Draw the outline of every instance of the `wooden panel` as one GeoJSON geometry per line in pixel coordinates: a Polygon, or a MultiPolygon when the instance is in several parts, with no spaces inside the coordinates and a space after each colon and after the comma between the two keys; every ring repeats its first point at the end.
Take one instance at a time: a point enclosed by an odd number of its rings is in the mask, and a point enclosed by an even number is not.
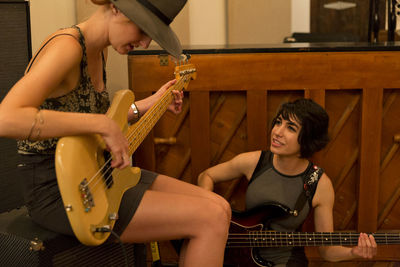
{"type": "Polygon", "coordinates": [[[186,100],[183,104],[182,112],[176,116],[170,112],[166,112],[160,120],[154,130],[154,137],[158,139],[155,145],[156,168],[156,172],[164,174],[173,177],[179,177],[187,182],[191,182],[190,175],[186,175],[190,165],[190,146],[188,145],[190,140],[189,131],[189,103],[187,99],[188,94],[185,94],[186,100]],[[161,142],[170,140],[175,138],[176,142],[161,142]],[[174,165],[174,168],[169,167],[174,165]]]}
{"type": "Polygon", "coordinates": [[[304,97],[307,98],[313,99],[314,101],[320,105],[325,108],[325,90],[323,89],[319,89],[311,90],[307,89],[306,91],[305,89],[304,97]]]}
{"type": "MultiPolygon", "coordinates": [[[[302,53],[267,53],[245,54],[220,54],[212,55],[206,54],[192,55],[191,62],[196,66],[198,73],[197,79],[189,85],[189,91],[232,91],[265,90],[310,89],[310,90],[329,89],[386,88],[400,88],[400,75],[395,75],[395,70],[400,69],[400,52],[304,52],[302,53]]],[[[167,80],[173,78],[173,63],[166,67],[160,67],[158,57],[153,55],[147,56],[130,56],[130,69],[132,82],[131,87],[137,92],[157,89],[167,80]]]]}
{"type": "Polygon", "coordinates": [[[361,90],[330,90],[326,92],[326,102],[325,107],[330,117],[329,131],[330,141],[326,148],[319,153],[319,164],[325,168],[327,174],[332,181],[335,191],[334,222],[334,228],[338,230],[351,229],[356,229],[357,220],[355,215],[358,204],[358,174],[357,165],[359,154],[359,141],[361,110],[361,90]]]}
{"type": "Polygon", "coordinates": [[[209,92],[194,92],[190,94],[190,104],[191,108],[190,117],[190,145],[191,149],[192,171],[192,183],[196,183],[198,175],[209,166],[210,162],[210,133],[209,98],[209,92]]]}
{"type": "Polygon", "coordinates": [[[384,93],[384,102],[382,120],[381,157],[381,170],[379,186],[379,204],[378,208],[379,212],[378,219],[378,229],[397,229],[398,225],[400,225],[400,181],[399,177],[400,155],[399,147],[400,139],[400,121],[398,117],[400,113],[400,90],[387,89],[384,93]]]}
{"type": "Polygon", "coordinates": [[[248,150],[250,151],[258,149],[268,149],[267,142],[268,131],[267,118],[267,109],[264,107],[267,107],[267,97],[266,92],[262,91],[256,91],[252,90],[247,92],[247,118],[248,140],[248,150]]]}
{"type": "Polygon", "coordinates": [[[361,126],[360,151],[360,178],[358,218],[358,227],[359,231],[368,232],[377,231],[378,197],[379,190],[371,190],[371,188],[379,188],[380,161],[381,127],[383,90],[378,88],[366,88],[363,92],[362,117],[361,126]]]}

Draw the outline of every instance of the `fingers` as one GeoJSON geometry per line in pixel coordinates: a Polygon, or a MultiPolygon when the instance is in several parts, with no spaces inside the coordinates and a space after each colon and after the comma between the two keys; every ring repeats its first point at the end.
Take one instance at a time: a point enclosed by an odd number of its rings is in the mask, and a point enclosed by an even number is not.
{"type": "Polygon", "coordinates": [[[184,96],[182,91],[172,90],[173,98],[174,96],[173,102],[170,107],[169,109],[175,114],[179,114],[182,110],[183,100],[183,96],[184,96]]]}
{"type": "Polygon", "coordinates": [[[111,167],[116,168],[122,169],[126,167],[130,166],[131,163],[129,155],[125,153],[124,153],[119,156],[114,156],[111,162],[111,167]]]}
{"type": "Polygon", "coordinates": [[[365,233],[361,233],[359,237],[359,246],[363,249],[361,250],[362,254],[361,256],[364,258],[368,257],[367,256],[367,249],[368,249],[367,247],[365,235],[366,235],[365,233]]]}
{"type": "Polygon", "coordinates": [[[115,144],[112,151],[111,152],[113,156],[111,163],[111,167],[115,168],[119,168],[121,169],[131,165],[131,163],[129,153],[129,146],[128,141],[124,138],[120,144],[115,144]]]}
{"type": "Polygon", "coordinates": [[[369,258],[369,259],[375,256],[377,252],[377,245],[373,236],[374,235],[368,235],[364,233],[361,233],[359,237],[358,244],[358,255],[364,258],[369,258]]]}
{"type": "MultiPolygon", "coordinates": [[[[183,97],[184,96],[182,91],[174,90],[172,90],[173,99],[168,107],[168,110],[172,111],[174,114],[178,114],[182,111],[183,97]]],[[[155,94],[151,96],[152,105],[157,102],[160,97],[166,92],[166,90],[176,83],[176,79],[169,81],[160,88],[155,94]]]]}
{"type": "Polygon", "coordinates": [[[375,256],[376,256],[377,252],[377,245],[375,239],[373,235],[368,235],[368,241],[369,241],[371,245],[370,250],[369,258],[371,258],[375,256]]]}
{"type": "Polygon", "coordinates": [[[111,119],[107,118],[109,123],[107,128],[107,132],[102,135],[104,140],[106,144],[106,149],[110,152],[112,156],[111,165],[112,168],[118,168],[122,169],[130,165],[129,148],[129,143],[127,139],[121,130],[120,130],[118,125],[111,119]]]}
{"type": "Polygon", "coordinates": [[[160,88],[160,89],[164,91],[176,83],[176,79],[172,80],[169,81],[160,88]]]}

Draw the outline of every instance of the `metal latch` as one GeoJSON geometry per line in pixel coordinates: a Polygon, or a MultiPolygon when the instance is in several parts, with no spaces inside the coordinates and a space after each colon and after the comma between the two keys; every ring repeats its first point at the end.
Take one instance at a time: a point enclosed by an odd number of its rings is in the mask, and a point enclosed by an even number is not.
{"type": "Polygon", "coordinates": [[[158,56],[160,60],[160,66],[168,66],[169,64],[169,58],[168,54],[161,54],[158,56]]]}

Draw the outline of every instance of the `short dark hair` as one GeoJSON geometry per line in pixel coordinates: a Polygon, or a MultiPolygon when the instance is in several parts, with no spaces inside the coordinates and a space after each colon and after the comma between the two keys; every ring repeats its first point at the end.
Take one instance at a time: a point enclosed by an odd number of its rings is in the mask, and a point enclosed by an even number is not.
{"type": "Polygon", "coordinates": [[[291,102],[287,102],[282,104],[277,114],[272,122],[272,129],[276,123],[278,119],[281,115],[283,119],[288,120],[291,118],[295,119],[302,126],[298,137],[298,141],[300,145],[300,157],[305,158],[311,157],[315,152],[319,151],[325,147],[329,141],[328,131],[329,121],[329,117],[325,109],[312,100],[310,99],[301,98],[291,102]]]}

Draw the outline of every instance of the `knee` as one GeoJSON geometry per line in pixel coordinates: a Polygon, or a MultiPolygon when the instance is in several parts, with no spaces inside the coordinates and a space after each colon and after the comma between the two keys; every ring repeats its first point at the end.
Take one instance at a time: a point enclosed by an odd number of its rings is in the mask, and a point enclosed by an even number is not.
{"type": "Polygon", "coordinates": [[[223,197],[222,196],[212,192],[209,192],[212,194],[209,198],[219,206],[225,213],[227,217],[227,221],[230,222],[231,218],[231,214],[232,214],[230,203],[223,197]]]}
{"type": "Polygon", "coordinates": [[[226,214],[228,223],[230,223],[231,219],[232,212],[231,210],[231,206],[230,204],[225,198],[221,197],[220,198],[219,204],[225,213],[226,214]]]}
{"type": "Polygon", "coordinates": [[[207,209],[208,216],[207,217],[207,225],[214,231],[224,235],[228,233],[228,230],[230,225],[231,215],[231,211],[229,203],[224,199],[223,199],[217,203],[213,202],[214,203],[210,203],[210,205],[207,209]]]}

